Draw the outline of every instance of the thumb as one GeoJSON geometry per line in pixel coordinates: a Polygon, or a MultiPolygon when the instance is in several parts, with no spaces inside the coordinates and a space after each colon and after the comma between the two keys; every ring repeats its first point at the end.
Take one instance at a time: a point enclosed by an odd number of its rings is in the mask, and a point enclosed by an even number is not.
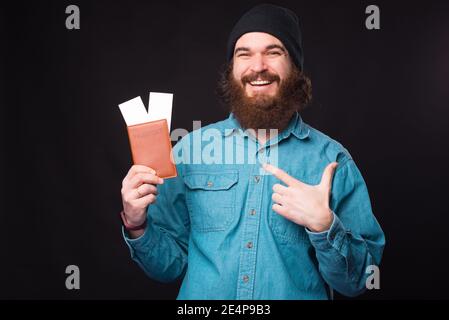
{"type": "Polygon", "coordinates": [[[333,179],[334,173],[338,165],[338,163],[336,162],[332,162],[325,168],[321,179],[320,186],[324,187],[328,190],[330,190],[332,185],[332,181],[333,179]]]}

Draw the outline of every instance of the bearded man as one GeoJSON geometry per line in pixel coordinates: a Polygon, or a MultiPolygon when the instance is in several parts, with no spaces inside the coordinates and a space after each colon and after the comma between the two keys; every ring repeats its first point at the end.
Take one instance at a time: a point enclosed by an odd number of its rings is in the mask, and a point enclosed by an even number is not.
{"type": "Polygon", "coordinates": [[[161,281],[182,280],[178,299],[330,299],[333,289],[347,296],[356,296],[366,290],[367,267],[379,265],[385,243],[383,231],[373,215],[366,185],[350,154],[341,144],[306,124],[299,114],[311,99],[311,83],[303,71],[303,52],[298,17],[288,9],[271,5],[258,5],[242,16],[231,32],[228,43],[228,65],[219,84],[220,96],[230,109],[229,118],[187,134],[176,146],[174,151],[177,162],[178,177],[163,181],[152,168],[136,165],[131,167],[122,184],[123,212],[123,236],[130,249],[131,256],[151,278],[161,281]],[[234,152],[214,150],[213,161],[202,159],[208,140],[203,138],[206,132],[218,146],[233,146],[234,152]],[[193,147],[195,143],[201,145],[199,152],[193,147]]]}

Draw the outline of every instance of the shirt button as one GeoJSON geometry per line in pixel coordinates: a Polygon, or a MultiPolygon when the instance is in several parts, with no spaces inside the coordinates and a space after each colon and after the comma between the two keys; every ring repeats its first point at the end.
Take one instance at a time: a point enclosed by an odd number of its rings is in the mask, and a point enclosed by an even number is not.
{"type": "Polygon", "coordinates": [[[257,174],[254,178],[255,183],[259,183],[260,179],[260,176],[258,175],[257,174]]]}
{"type": "Polygon", "coordinates": [[[247,246],[247,248],[251,249],[253,247],[253,243],[252,242],[248,242],[246,246],[247,246]]]}
{"type": "Polygon", "coordinates": [[[208,187],[212,187],[213,185],[214,184],[210,181],[208,181],[207,184],[208,187]]]}
{"type": "Polygon", "coordinates": [[[260,148],[259,153],[262,153],[263,154],[265,150],[266,149],[261,149],[260,148]]]}
{"type": "Polygon", "coordinates": [[[250,211],[250,215],[254,216],[256,214],[256,210],[255,209],[251,209],[250,211]]]}
{"type": "Polygon", "coordinates": [[[247,283],[249,280],[249,276],[248,275],[244,275],[243,278],[243,282],[247,283]]]}

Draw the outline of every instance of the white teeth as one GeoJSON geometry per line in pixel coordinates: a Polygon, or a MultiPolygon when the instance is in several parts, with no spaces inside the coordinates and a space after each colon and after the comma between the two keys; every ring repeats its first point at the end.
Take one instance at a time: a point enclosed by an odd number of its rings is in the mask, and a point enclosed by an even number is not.
{"type": "Polygon", "coordinates": [[[266,85],[271,83],[270,81],[262,80],[258,80],[254,81],[251,81],[250,84],[253,85],[266,85]]]}

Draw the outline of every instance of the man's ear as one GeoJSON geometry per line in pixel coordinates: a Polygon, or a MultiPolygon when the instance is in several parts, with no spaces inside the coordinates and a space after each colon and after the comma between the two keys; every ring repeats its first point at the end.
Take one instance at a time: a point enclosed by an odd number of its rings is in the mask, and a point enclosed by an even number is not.
{"type": "Polygon", "coordinates": [[[234,76],[234,72],[233,74],[234,68],[234,59],[231,59],[230,63],[229,61],[229,67],[227,76],[229,77],[233,77],[231,78],[235,80],[239,80],[241,79],[236,79],[234,76]]]}
{"type": "Polygon", "coordinates": [[[229,63],[229,72],[232,73],[233,73],[234,65],[234,58],[232,58],[229,63]]]}

